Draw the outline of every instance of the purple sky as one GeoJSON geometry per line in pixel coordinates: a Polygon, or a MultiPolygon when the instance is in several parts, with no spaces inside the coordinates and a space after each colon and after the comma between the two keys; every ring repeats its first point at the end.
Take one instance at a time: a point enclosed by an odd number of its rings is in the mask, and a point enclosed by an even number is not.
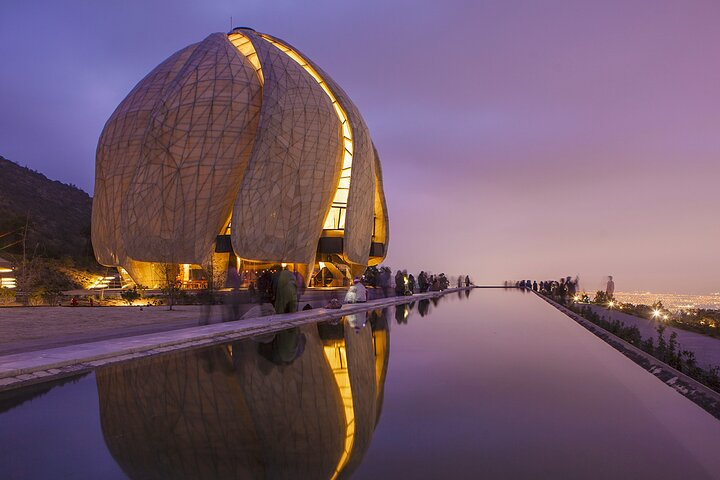
{"type": "Polygon", "coordinates": [[[348,92],[365,117],[382,158],[391,219],[390,265],[449,273],[468,272],[484,283],[524,277],[541,278],[580,274],[583,287],[593,290],[603,285],[603,275],[614,274],[618,289],[706,293],[720,291],[720,223],[716,213],[720,175],[720,28],[720,5],[716,2],[449,1],[296,2],[292,1],[160,2],[138,1],[106,2],[6,1],[0,7],[0,155],[91,192],[94,179],[94,150],[104,122],[135,83],[171,53],[214,32],[229,30],[229,20],[281,37],[311,57],[348,92]]]}

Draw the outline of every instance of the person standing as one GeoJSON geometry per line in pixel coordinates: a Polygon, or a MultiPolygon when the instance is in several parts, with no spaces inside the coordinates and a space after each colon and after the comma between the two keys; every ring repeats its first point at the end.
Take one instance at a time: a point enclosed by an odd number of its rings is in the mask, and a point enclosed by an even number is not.
{"type": "Polygon", "coordinates": [[[275,291],[275,296],[274,305],[276,313],[289,313],[297,311],[297,288],[295,276],[293,273],[284,268],[277,276],[277,287],[275,291]]]}
{"type": "Polygon", "coordinates": [[[367,302],[367,290],[360,278],[356,277],[354,280],[354,284],[356,291],[356,303],[363,303],[367,302]]]}
{"type": "Polygon", "coordinates": [[[421,271],[418,277],[418,283],[419,291],[422,293],[426,292],[428,287],[428,281],[427,274],[423,271],[421,271]]]}
{"type": "Polygon", "coordinates": [[[613,297],[615,286],[612,276],[608,276],[608,281],[606,287],[606,295],[609,299],[613,297]]]}
{"type": "Polygon", "coordinates": [[[403,296],[405,291],[405,278],[403,274],[400,270],[397,270],[395,277],[395,296],[403,296]]]}
{"type": "Polygon", "coordinates": [[[305,280],[303,276],[300,272],[296,270],[293,274],[295,278],[296,289],[297,293],[297,305],[299,306],[301,302],[301,298],[306,290],[305,280]]]}
{"type": "Polygon", "coordinates": [[[380,283],[384,298],[389,297],[390,281],[391,273],[389,267],[382,267],[380,275],[380,283]]]}
{"type": "Polygon", "coordinates": [[[566,279],[566,284],[568,295],[568,297],[570,301],[574,301],[574,299],[576,292],[576,288],[575,284],[569,276],[566,279]]]}

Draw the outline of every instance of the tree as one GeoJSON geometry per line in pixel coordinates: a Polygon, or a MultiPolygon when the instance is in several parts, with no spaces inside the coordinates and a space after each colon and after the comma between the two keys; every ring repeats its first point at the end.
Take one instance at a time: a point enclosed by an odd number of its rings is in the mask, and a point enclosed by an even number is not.
{"type": "Polygon", "coordinates": [[[664,333],[667,327],[664,323],[659,323],[656,329],[658,336],[658,340],[656,350],[656,357],[661,360],[665,361],[667,355],[668,349],[667,343],[664,337],[664,333]]]}
{"type": "Polygon", "coordinates": [[[227,262],[223,262],[220,256],[212,252],[208,257],[207,261],[202,265],[207,284],[206,291],[212,296],[214,292],[224,287],[226,278],[226,274],[228,267],[227,262]]]}
{"type": "Polygon", "coordinates": [[[179,266],[174,263],[161,263],[159,266],[159,270],[162,281],[161,290],[167,299],[168,310],[172,310],[179,288],[177,277],[179,270],[179,266]]]}

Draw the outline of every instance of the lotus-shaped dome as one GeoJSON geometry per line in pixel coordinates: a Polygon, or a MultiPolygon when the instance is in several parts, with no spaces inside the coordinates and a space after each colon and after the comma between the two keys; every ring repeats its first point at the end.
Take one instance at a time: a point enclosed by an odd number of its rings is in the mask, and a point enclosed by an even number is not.
{"type": "Polygon", "coordinates": [[[378,156],[360,113],[342,89],[317,66],[286,42],[242,27],[227,34],[216,33],[173,54],[136,85],[111,116],[101,135],[97,150],[95,194],[93,202],[92,240],[96,256],[100,264],[125,267],[136,282],[142,275],[142,265],[154,262],[202,265],[217,249],[218,235],[229,234],[233,252],[244,260],[312,265],[324,247],[341,262],[357,267],[381,262],[388,244],[387,215],[378,156]]]}

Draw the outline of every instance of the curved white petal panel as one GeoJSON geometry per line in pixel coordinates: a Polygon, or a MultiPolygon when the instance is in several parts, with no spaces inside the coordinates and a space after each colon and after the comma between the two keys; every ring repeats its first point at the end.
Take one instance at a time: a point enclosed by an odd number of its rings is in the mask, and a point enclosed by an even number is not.
{"type": "Polygon", "coordinates": [[[340,171],[340,124],[330,101],[317,82],[294,61],[279,49],[258,35],[248,32],[259,58],[264,78],[263,96],[259,127],[254,149],[233,208],[232,225],[232,242],[235,253],[246,259],[295,263],[308,263],[313,261],[324,220],[333,197],[340,171]]]}
{"type": "Polygon", "coordinates": [[[229,42],[226,35],[217,33],[210,36],[200,43],[156,103],[141,148],[141,162],[136,171],[122,206],[121,229],[128,254],[135,260],[200,264],[212,253],[216,236],[220,232],[230,215],[233,201],[245,171],[255,139],[261,106],[262,88],[253,65],[229,42]]]}
{"type": "Polygon", "coordinates": [[[348,117],[353,136],[352,171],[347,202],[347,210],[344,229],[344,257],[349,262],[361,265],[367,265],[373,228],[373,218],[375,187],[375,163],[373,151],[373,146],[368,129],[358,109],[339,85],[319,67],[310,62],[324,80],[342,107],[348,117]]]}
{"type": "Polygon", "coordinates": [[[373,149],[375,169],[375,183],[374,206],[374,233],[371,241],[383,244],[383,252],[381,257],[374,257],[369,260],[369,265],[376,265],[382,262],[387,254],[387,247],[389,243],[389,217],[386,200],[384,192],[381,166],[379,155],[373,144],[373,149]]]}
{"type": "Polygon", "coordinates": [[[166,89],[168,83],[185,63],[197,46],[195,43],[175,53],[140,81],[120,104],[107,122],[99,139],[96,155],[96,179],[93,199],[91,237],[95,254],[99,263],[110,266],[119,266],[127,255],[119,228],[122,202],[130,186],[131,181],[139,164],[143,140],[157,100],[166,89]]]}

